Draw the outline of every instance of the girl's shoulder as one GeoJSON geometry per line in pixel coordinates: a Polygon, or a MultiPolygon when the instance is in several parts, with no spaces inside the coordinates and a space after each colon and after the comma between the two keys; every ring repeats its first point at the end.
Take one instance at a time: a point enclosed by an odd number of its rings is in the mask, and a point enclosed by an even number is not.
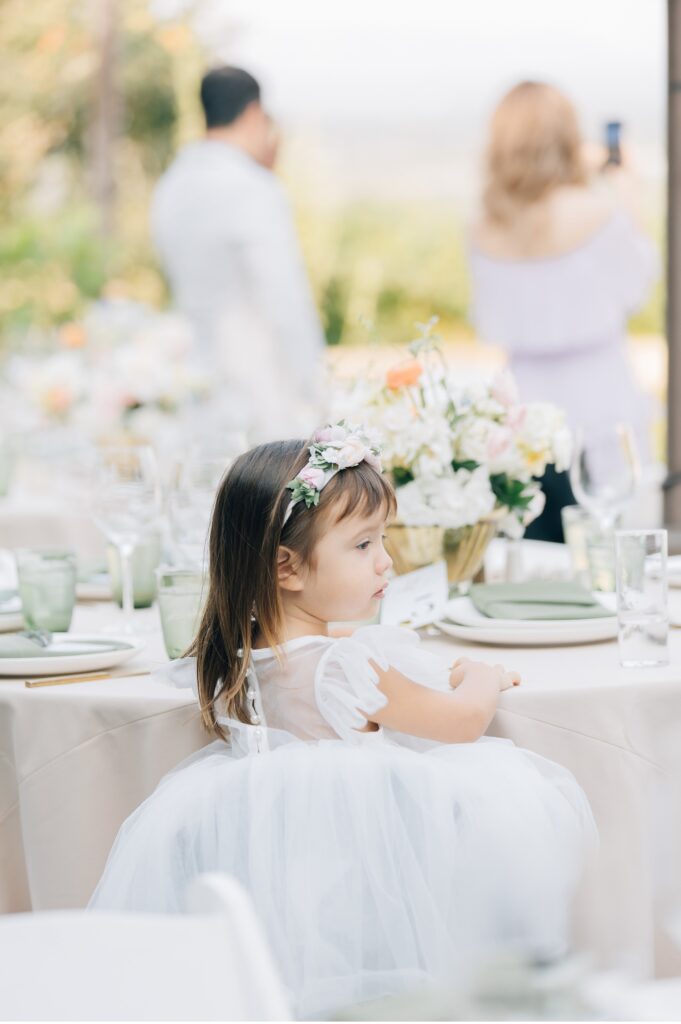
{"type": "Polygon", "coordinates": [[[336,638],[326,657],[331,657],[334,652],[359,649],[382,662],[388,657],[392,651],[399,651],[409,648],[414,648],[420,644],[420,639],[417,633],[405,627],[382,625],[377,624],[358,627],[350,636],[336,638]]]}

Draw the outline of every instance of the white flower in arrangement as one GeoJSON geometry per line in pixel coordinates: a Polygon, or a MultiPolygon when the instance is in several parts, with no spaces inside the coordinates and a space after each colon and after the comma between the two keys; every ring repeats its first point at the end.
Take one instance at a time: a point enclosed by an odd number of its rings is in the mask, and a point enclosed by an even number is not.
{"type": "Polygon", "coordinates": [[[516,384],[510,372],[506,370],[498,374],[492,382],[489,392],[490,397],[495,401],[503,408],[509,410],[520,404],[520,399],[516,384]]]}
{"type": "Polygon", "coordinates": [[[16,359],[9,370],[9,377],[43,415],[50,419],[65,420],[87,393],[88,383],[87,372],[77,354],[72,352],[59,352],[38,361],[27,359],[16,359]]]}
{"type": "Polygon", "coordinates": [[[571,435],[566,425],[564,413],[552,404],[545,402],[533,402],[524,406],[524,414],[517,430],[517,446],[524,454],[529,468],[535,477],[544,473],[547,464],[555,464],[558,471],[568,468],[571,456],[571,435]]]}
{"type": "Polygon", "coordinates": [[[453,440],[453,456],[456,461],[463,462],[473,461],[477,463],[487,465],[490,472],[505,472],[508,464],[509,454],[513,444],[513,435],[509,426],[478,416],[465,416],[455,429],[453,440]]]}
{"type": "Polygon", "coordinates": [[[438,477],[420,476],[397,489],[398,509],[397,521],[406,526],[440,526],[454,529],[474,524],[491,513],[495,505],[495,497],[490,486],[489,477],[484,466],[471,471],[463,469],[438,477]]]}

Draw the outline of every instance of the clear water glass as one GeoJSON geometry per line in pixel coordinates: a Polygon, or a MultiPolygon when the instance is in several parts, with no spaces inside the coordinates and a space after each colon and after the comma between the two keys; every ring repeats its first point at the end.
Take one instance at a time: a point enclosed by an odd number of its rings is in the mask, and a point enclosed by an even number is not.
{"type": "Polygon", "coordinates": [[[569,550],[574,578],[585,586],[590,587],[589,559],[588,558],[587,543],[594,526],[594,519],[590,512],[578,505],[572,505],[561,508],[561,518],[565,542],[569,550]]]}
{"type": "Polygon", "coordinates": [[[95,520],[110,541],[117,548],[120,558],[125,632],[134,632],[132,621],[134,602],[133,578],[131,560],[134,549],[140,540],[158,521],[161,507],[159,473],[154,453],[151,447],[143,445],[129,445],[117,447],[105,447],[100,450],[96,487],[93,497],[93,512],[95,520]]]}
{"type": "Polygon", "coordinates": [[[210,445],[205,441],[194,446],[184,458],[176,463],[168,499],[168,508],[172,537],[178,558],[186,565],[199,568],[207,566],[208,557],[208,537],[212,511],[217,491],[224,476],[237,456],[245,449],[245,439],[240,435],[229,435],[210,445]]]}
{"type": "Polygon", "coordinates": [[[614,531],[601,531],[596,524],[586,540],[588,571],[587,587],[592,590],[612,594],[616,591],[616,565],[614,531]]]}
{"type": "Polygon", "coordinates": [[[169,658],[174,659],[181,657],[190,646],[197,632],[208,588],[206,576],[201,570],[160,567],[157,571],[157,580],[158,602],[165,648],[169,658]]]}
{"type": "Polygon", "coordinates": [[[73,551],[42,550],[20,549],[16,554],[19,593],[21,598],[23,618],[27,627],[52,632],[66,632],[70,627],[76,596],[76,557],[73,551]]]}
{"type": "Polygon", "coordinates": [[[667,530],[624,530],[615,532],[616,587],[620,662],[623,667],[654,667],[669,664],[668,641],[669,624],[667,582],[667,530]]]}

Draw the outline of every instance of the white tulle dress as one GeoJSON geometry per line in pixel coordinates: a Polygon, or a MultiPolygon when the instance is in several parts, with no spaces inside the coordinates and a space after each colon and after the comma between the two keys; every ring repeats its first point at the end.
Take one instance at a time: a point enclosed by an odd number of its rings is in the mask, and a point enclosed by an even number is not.
{"type": "MultiPolygon", "coordinates": [[[[450,979],[481,956],[511,945],[541,956],[559,955],[568,945],[571,902],[587,854],[595,841],[595,828],[586,797],[567,770],[504,740],[483,738],[474,743],[443,745],[386,731],[357,732],[385,702],[372,665],[393,666],[422,685],[448,689],[449,664],[421,648],[416,634],[392,627],[372,626],[359,629],[351,638],[304,637],[283,644],[283,661],[267,648],[253,653],[248,694],[253,724],[220,718],[231,732],[231,742],[215,741],[172,771],[122,826],[90,905],[95,908],[180,912],[188,882],[199,872],[219,870],[233,874],[249,890],[300,1017],[320,1017],[351,1003],[415,988],[424,981],[450,979]]],[[[167,670],[175,685],[196,685],[194,661],[187,658],[167,670]]]]}

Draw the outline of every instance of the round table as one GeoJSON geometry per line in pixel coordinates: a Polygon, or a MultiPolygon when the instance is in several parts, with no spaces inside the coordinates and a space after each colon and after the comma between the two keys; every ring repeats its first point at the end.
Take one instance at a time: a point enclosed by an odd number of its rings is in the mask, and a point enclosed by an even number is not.
{"type": "MultiPolygon", "coordinates": [[[[572,770],[589,798],[600,831],[600,851],[581,888],[575,926],[576,946],[593,952],[596,963],[650,967],[665,960],[655,908],[653,795],[663,775],[666,738],[676,740],[681,721],[681,631],[671,633],[671,665],[646,671],[619,668],[616,642],[546,649],[481,647],[443,636],[424,637],[424,644],[451,659],[456,652],[518,668],[524,685],[502,694],[489,732],[555,760],[572,770]]],[[[148,675],[32,689],[25,688],[21,679],[0,681],[0,912],[84,906],[96,884],[117,831],[128,814],[149,795],[163,774],[211,740],[202,728],[194,695],[148,675]]],[[[136,615],[149,630],[146,650],[129,664],[129,671],[151,670],[167,662],[162,646],[156,607],[136,615]]],[[[73,630],[93,632],[121,614],[109,604],[77,606],[73,630]]]]}

